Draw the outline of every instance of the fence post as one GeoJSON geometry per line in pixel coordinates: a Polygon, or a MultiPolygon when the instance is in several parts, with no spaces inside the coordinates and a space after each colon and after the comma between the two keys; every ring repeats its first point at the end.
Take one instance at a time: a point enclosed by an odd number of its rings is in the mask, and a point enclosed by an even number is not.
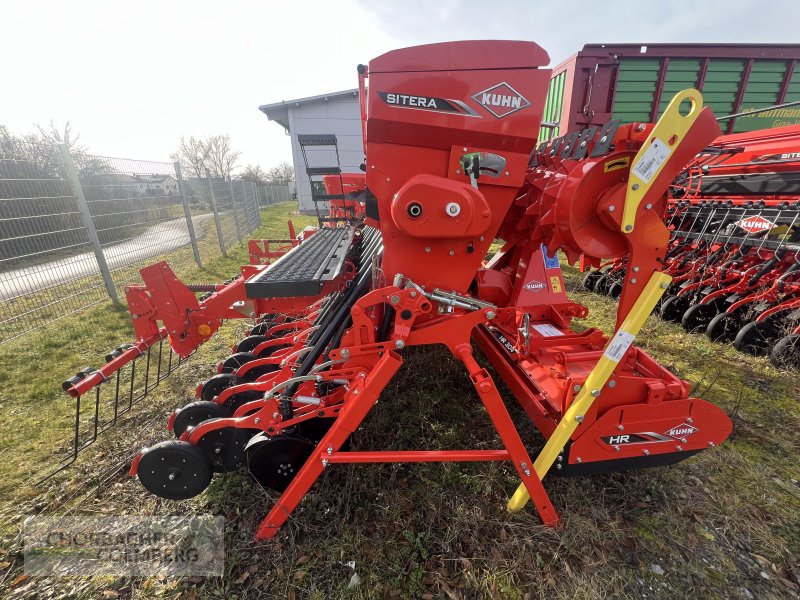
{"type": "Polygon", "coordinates": [[[175,160],[174,166],[178,183],[179,192],[187,225],[187,229],[189,234],[195,260],[198,267],[202,268],[202,264],[193,223],[190,212],[187,198],[185,192],[180,163],[175,160]]]}
{"type": "Polygon", "coordinates": [[[234,190],[233,189],[233,183],[232,180],[229,184],[229,188],[231,195],[232,208],[235,224],[238,239],[241,244],[242,241],[241,228],[237,212],[237,208],[234,190]]]}
{"type": "Polygon", "coordinates": [[[58,144],[61,153],[67,177],[70,182],[85,224],[87,231],[106,290],[113,303],[118,304],[119,300],[102,247],[97,234],[79,176],[68,147],[66,144],[58,144]]]}
{"type": "Polygon", "coordinates": [[[213,181],[210,172],[206,171],[209,188],[212,208],[214,216],[215,224],[220,246],[221,252],[223,256],[227,256],[220,219],[219,212],[217,206],[213,183],[213,181]]]}
{"type": "Polygon", "coordinates": [[[259,227],[261,224],[261,217],[260,204],[258,192],[258,185],[253,181],[254,208],[255,212],[256,221],[255,228],[259,227]]]}

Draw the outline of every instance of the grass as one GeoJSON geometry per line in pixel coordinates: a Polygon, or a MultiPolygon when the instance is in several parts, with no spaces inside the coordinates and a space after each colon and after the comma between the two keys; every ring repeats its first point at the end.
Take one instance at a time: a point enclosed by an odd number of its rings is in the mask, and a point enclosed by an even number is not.
{"type": "MultiPolygon", "coordinates": [[[[0,348],[2,405],[7,417],[0,438],[0,484],[3,545],[1,584],[10,597],[65,597],[178,598],[526,598],[691,597],[728,598],[791,598],[800,591],[800,471],[796,459],[800,439],[798,374],[778,371],[765,359],[749,357],[651,317],[639,338],[643,348],[692,384],[696,394],[718,404],[734,419],[734,433],[726,444],[672,467],[586,478],[548,478],[545,484],[565,523],[560,530],[543,529],[532,509],[511,516],[504,504],[518,482],[510,466],[500,463],[364,465],[340,465],[328,470],[273,542],[253,544],[252,533],[277,496],[260,491],[243,472],[216,478],[207,492],[188,502],[169,502],[149,495],[124,473],[132,450],[168,437],[162,424],[168,410],[188,402],[195,384],[213,373],[213,366],[244,333],[245,323],[229,323],[183,367],[169,378],[122,423],[100,438],[74,466],[42,487],[33,487],[31,474],[52,458],[54,424],[73,408],[58,386],[63,377],[88,364],[99,364],[101,354],[132,335],[126,311],[102,305],[0,348]],[[24,515],[35,513],[161,515],[195,513],[222,514],[226,522],[226,573],[224,578],[188,579],[16,579],[20,574],[19,526],[24,515]],[[354,561],[361,585],[348,590],[354,572],[347,563],[354,561]]],[[[354,438],[355,449],[497,448],[496,435],[459,364],[438,347],[404,350],[404,365],[354,438]]],[[[191,268],[191,257],[177,256],[176,268],[189,282],[228,279],[245,258],[244,248],[236,247],[226,257],[208,261],[204,272],[191,268]]],[[[576,270],[564,269],[572,298],[589,306],[591,313],[582,325],[612,330],[615,307],[611,301],[582,290],[576,270]]],[[[284,236],[288,204],[264,212],[264,224],[254,236],[284,236]]],[[[532,453],[544,440],[514,402],[508,407],[532,453]]]]}

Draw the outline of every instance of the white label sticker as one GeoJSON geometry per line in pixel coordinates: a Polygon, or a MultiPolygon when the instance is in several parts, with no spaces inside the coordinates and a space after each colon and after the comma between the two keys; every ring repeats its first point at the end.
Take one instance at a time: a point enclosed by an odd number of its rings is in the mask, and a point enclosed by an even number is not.
{"type": "Polygon", "coordinates": [[[536,324],[531,327],[544,337],[550,337],[563,336],[564,334],[560,330],[553,326],[549,324],[536,324]]]}
{"type": "Polygon", "coordinates": [[[632,169],[633,173],[646,183],[649,183],[672,152],[670,147],[657,137],[650,147],[645,151],[640,160],[636,163],[632,169]]]}
{"type": "Polygon", "coordinates": [[[604,353],[605,356],[615,362],[619,362],[632,343],[635,336],[623,330],[619,330],[612,339],[604,353]]]}

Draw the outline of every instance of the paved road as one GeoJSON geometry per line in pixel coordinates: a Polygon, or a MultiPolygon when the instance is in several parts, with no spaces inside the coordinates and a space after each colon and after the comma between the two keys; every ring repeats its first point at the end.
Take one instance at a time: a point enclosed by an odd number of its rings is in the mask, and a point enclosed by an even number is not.
{"type": "MultiPolygon", "coordinates": [[[[0,301],[9,300],[100,272],[93,252],[89,252],[67,258],[25,268],[0,273],[0,301]]],[[[141,234],[132,239],[105,247],[104,252],[109,268],[113,270],[159,255],[190,244],[190,238],[187,231],[185,219],[181,217],[160,223],[150,227],[141,234]]],[[[214,216],[210,213],[191,217],[196,233],[199,238],[204,232],[203,223],[214,216]]]]}

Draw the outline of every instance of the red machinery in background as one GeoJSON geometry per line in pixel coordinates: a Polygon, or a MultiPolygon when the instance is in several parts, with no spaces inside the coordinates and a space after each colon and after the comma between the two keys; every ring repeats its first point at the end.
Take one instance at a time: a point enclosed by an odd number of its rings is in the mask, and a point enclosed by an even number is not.
{"type": "Polygon", "coordinates": [[[366,188],[366,175],[359,173],[343,173],[336,175],[326,175],[322,177],[326,194],[334,198],[329,203],[329,212],[331,217],[346,217],[352,219],[360,219],[364,217],[364,208],[366,188]]]}
{"type": "MultiPolygon", "coordinates": [[[[359,68],[366,158],[365,222],[321,228],[272,264],[243,266],[241,278],[215,288],[202,302],[161,263],[141,271],[145,284],[127,295],[139,340],[158,336],[163,322],[174,350],[184,357],[211,336],[225,318],[256,318],[256,324],[212,378],[197,387],[198,400],[175,411],[167,423],[178,439],[155,444],[139,453],[130,470],[150,492],[169,499],[189,498],[203,491],[214,474],[246,465],[259,484],[282,493],[256,534],[259,539],[273,537],[324,469],[338,463],[385,462],[509,461],[523,482],[508,505],[518,511],[530,497],[544,524],[555,525],[559,520],[542,483],[545,473],[585,474],[671,464],[726,440],[732,423],[718,407],[689,395],[689,387],[631,342],[670,281],[661,271],[670,233],[662,220],[669,185],[695,155],[720,134],[718,125],[694,89],[678,94],[657,124],[612,122],[573,133],[535,148],[550,73],[547,53],[531,42],[473,41],[429,45],[392,51],[359,68]],[[402,451],[348,451],[348,440],[377,402],[410,346],[442,344],[461,362],[497,432],[502,446],[494,450],[402,451]],[[556,250],[598,266],[601,259],[629,257],[622,280],[616,330],[611,339],[595,328],[575,333],[570,321],[587,316],[587,308],[567,299],[556,250]],[[489,371],[475,359],[472,340],[478,344],[547,441],[535,460],[528,453],[489,371]],[[494,239],[506,243],[488,262],[483,261],[494,239]]],[[[75,382],[68,391],[76,396],[99,384],[118,365],[112,364],[75,382]]]]}
{"type": "MultiPolygon", "coordinates": [[[[665,220],[672,233],[664,270],[674,278],[658,310],[663,319],[680,323],[689,332],[705,332],[712,340],[732,342],[737,349],[754,354],[769,354],[775,365],[800,367],[800,187],[800,125],[722,136],[699,154],[676,179],[671,188],[665,220]]],[[[583,283],[590,289],[613,296],[619,295],[627,257],[622,257],[587,275],[583,283]]]]}

